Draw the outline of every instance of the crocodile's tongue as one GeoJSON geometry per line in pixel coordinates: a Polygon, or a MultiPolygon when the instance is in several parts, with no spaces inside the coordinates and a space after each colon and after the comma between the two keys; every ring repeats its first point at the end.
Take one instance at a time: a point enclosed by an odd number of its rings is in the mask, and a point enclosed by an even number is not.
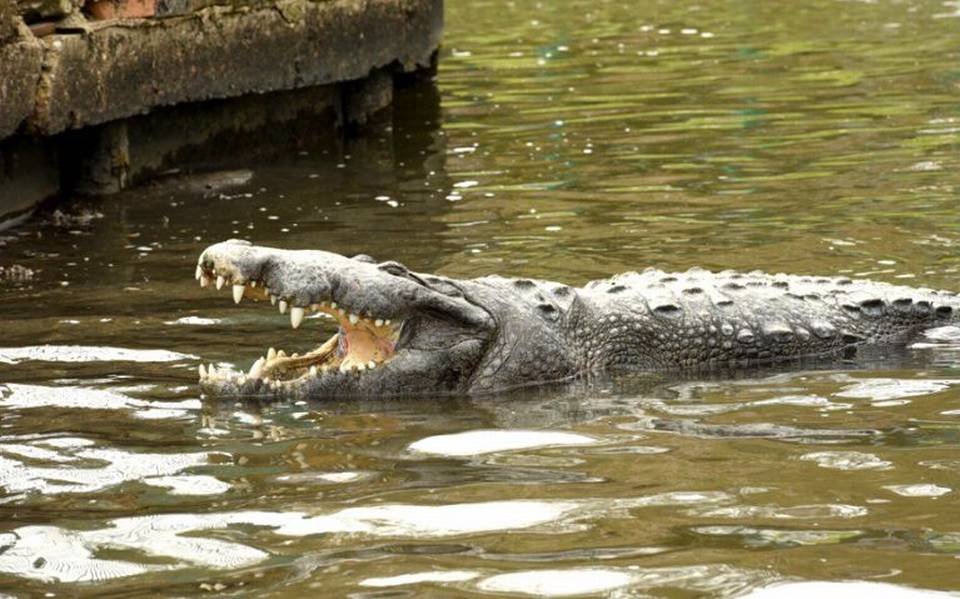
{"type": "Polygon", "coordinates": [[[400,327],[378,326],[371,322],[363,320],[353,323],[341,318],[339,330],[323,344],[315,349],[303,355],[295,354],[288,356],[284,351],[271,348],[266,355],[255,362],[246,376],[252,379],[291,380],[307,374],[314,376],[319,373],[338,370],[342,372],[371,370],[386,362],[394,355],[400,327]]]}
{"type": "Polygon", "coordinates": [[[385,361],[395,352],[395,340],[381,336],[366,327],[341,327],[338,336],[338,356],[342,359],[341,368],[351,368],[362,365],[372,369],[376,365],[385,361]]]}

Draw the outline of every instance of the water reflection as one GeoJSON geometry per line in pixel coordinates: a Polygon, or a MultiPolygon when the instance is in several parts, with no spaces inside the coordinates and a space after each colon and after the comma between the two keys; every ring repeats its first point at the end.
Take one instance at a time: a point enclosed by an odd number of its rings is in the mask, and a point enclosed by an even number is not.
{"type": "Polygon", "coordinates": [[[253,565],[268,559],[269,553],[242,544],[193,534],[185,534],[244,525],[269,528],[276,536],[295,537],[320,535],[363,536],[417,539],[507,532],[538,528],[539,532],[556,534],[577,530],[578,522],[627,508],[723,501],[725,496],[693,493],[673,493],[663,495],[621,500],[536,501],[524,500],[439,505],[435,506],[398,504],[348,508],[330,513],[248,511],[201,515],[165,515],[114,519],[104,528],[93,530],[76,530],[45,526],[25,526],[0,535],[0,571],[46,581],[75,582],[104,580],[155,571],[181,569],[193,566],[227,570],[253,565]],[[162,564],[141,564],[97,557],[106,548],[132,550],[154,558],[166,558],[162,564]]]}
{"type": "Polygon", "coordinates": [[[240,236],[268,245],[362,253],[453,276],[516,274],[576,283],[646,266],[857,275],[936,288],[957,288],[960,235],[956,218],[958,143],[954,19],[940,2],[689,3],[448,1],[446,45],[438,78],[399,89],[395,108],[362,140],[338,140],[221,174],[187,173],[100,203],[78,202],[45,220],[0,235],[0,265],[29,267],[34,276],[0,283],[0,594],[191,594],[206,592],[283,596],[373,594],[688,595],[892,594],[960,588],[956,448],[960,443],[957,327],[939,329],[900,351],[887,348],[840,363],[791,365],[780,370],[621,377],[479,397],[256,403],[197,396],[196,361],[236,366],[270,345],[300,352],[316,343],[309,333],[291,336],[286,317],[202,295],[191,278],[196,254],[209,243],[240,236]],[[213,194],[206,183],[227,178],[234,182],[213,194]]]}
{"type": "Polygon", "coordinates": [[[455,457],[478,455],[488,453],[542,447],[591,445],[597,443],[596,439],[587,436],[563,432],[508,430],[476,430],[461,433],[428,437],[410,444],[409,449],[414,452],[455,457]]]}
{"type": "Polygon", "coordinates": [[[795,582],[777,583],[750,593],[744,596],[749,599],[782,599],[806,594],[828,596],[868,596],[885,599],[915,599],[956,597],[956,593],[939,592],[885,583],[854,581],[844,581],[842,582],[795,582]]]}
{"type": "Polygon", "coordinates": [[[702,565],[676,568],[647,568],[636,566],[621,568],[588,567],[567,569],[526,570],[488,576],[484,572],[456,571],[424,572],[379,578],[371,578],[361,581],[361,586],[374,587],[398,587],[414,584],[430,583],[453,586],[474,591],[520,596],[557,597],[606,595],[615,591],[651,591],[669,589],[682,589],[688,592],[734,595],[770,577],[760,571],[747,571],[721,566],[702,565]]]}

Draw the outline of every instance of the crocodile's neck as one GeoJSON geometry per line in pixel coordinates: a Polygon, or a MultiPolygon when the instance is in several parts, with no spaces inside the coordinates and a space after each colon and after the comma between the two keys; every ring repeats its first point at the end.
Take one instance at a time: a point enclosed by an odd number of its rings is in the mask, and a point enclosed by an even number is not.
{"type": "Polygon", "coordinates": [[[577,373],[624,369],[635,370],[646,370],[655,368],[660,361],[662,341],[659,337],[665,333],[644,303],[621,298],[615,300],[595,294],[585,289],[577,289],[575,299],[566,315],[564,326],[565,338],[574,355],[577,373]]]}

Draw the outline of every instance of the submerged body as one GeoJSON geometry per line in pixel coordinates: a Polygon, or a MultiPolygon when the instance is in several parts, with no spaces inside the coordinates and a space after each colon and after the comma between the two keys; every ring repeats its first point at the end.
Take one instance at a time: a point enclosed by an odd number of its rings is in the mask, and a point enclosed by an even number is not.
{"type": "Polygon", "coordinates": [[[289,356],[271,349],[245,373],[200,368],[202,388],[214,394],[301,397],[474,393],[571,379],[588,373],[741,367],[802,358],[835,356],[867,344],[903,344],[927,329],[959,321],[960,299],[956,293],[842,278],[690,270],[679,274],[654,270],[623,274],[578,288],[546,281],[495,276],[464,280],[415,273],[395,262],[378,263],[365,256],[349,258],[330,252],[266,248],[235,239],[208,247],[200,257],[196,274],[202,285],[230,286],[238,304],[244,297],[274,302],[283,313],[289,310],[293,328],[299,328],[306,314],[322,311],[339,321],[339,332],[309,354],[289,356]]]}

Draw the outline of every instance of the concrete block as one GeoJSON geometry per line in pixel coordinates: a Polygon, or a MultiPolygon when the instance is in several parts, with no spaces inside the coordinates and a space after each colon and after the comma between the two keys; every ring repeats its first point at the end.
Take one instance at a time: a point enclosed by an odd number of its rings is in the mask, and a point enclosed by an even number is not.
{"type": "Polygon", "coordinates": [[[19,37],[0,46],[0,141],[17,131],[26,118],[34,112],[36,95],[42,60],[42,46],[27,32],[21,31],[19,37]]]}
{"type": "Polygon", "coordinates": [[[244,11],[214,7],[186,16],[98,25],[89,35],[52,35],[42,40],[47,50],[36,110],[30,126],[39,134],[50,135],[69,129],[93,125],[144,113],[161,106],[319,85],[365,78],[372,70],[390,66],[403,70],[429,66],[442,32],[442,0],[332,0],[320,3],[303,0],[282,0],[275,7],[244,11]]]}
{"type": "Polygon", "coordinates": [[[373,114],[390,106],[393,100],[393,75],[386,69],[378,69],[362,80],[344,83],[343,106],[343,118],[347,126],[363,126],[373,114]]]}
{"type": "Polygon", "coordinates": [[[334,128],[341,95],[339,84],[305,89],[166,108],[141,116],[62,134],[61,154],[67,188],[86,195],[110,194],[176,170],[196,168],[220,168],[247,165],[258,159],[292,151],[304,145],[314,147],[325,144],[339,144],[339,136],[334,128]]]}

